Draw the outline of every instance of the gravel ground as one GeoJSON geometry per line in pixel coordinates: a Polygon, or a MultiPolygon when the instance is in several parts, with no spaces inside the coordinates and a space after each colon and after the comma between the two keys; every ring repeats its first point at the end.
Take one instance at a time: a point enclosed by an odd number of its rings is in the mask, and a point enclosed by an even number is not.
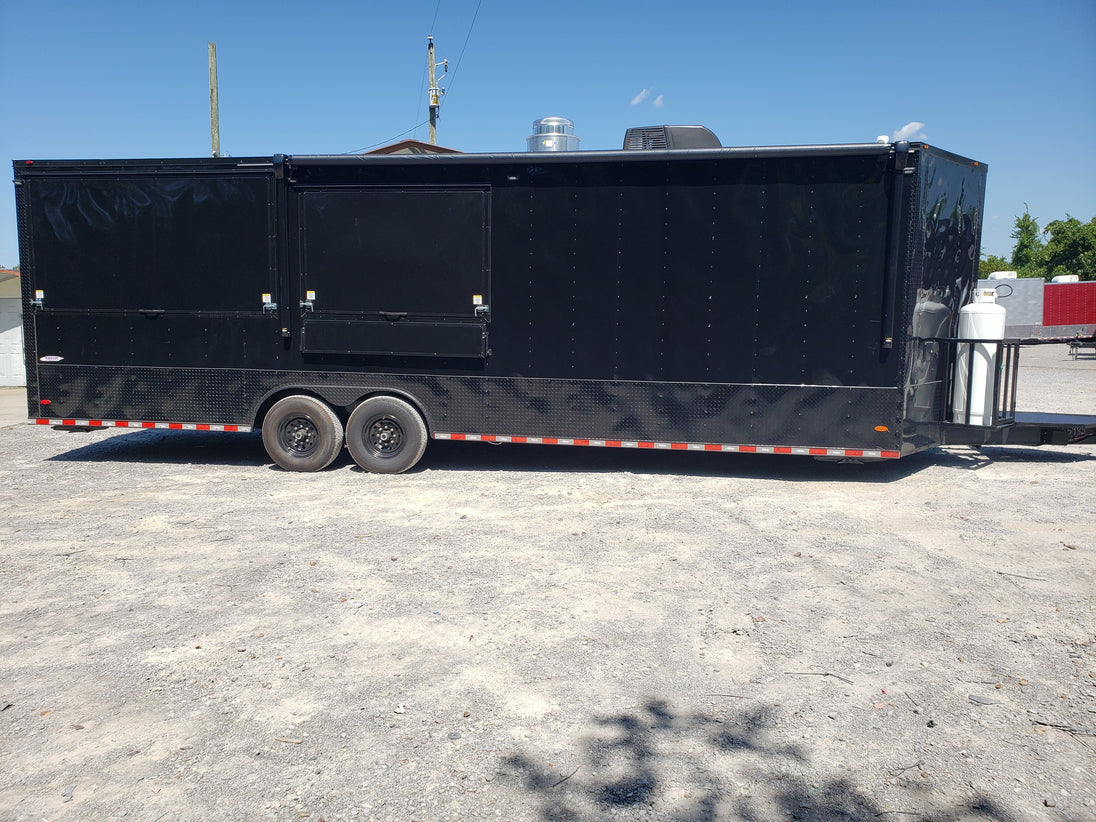
{"type": "MultiPolygon", "coordinates": [[[[103,431],[69,433],[22,424],[0,427],[0,583],[0,818],[7,820],[554,820],[1096,820],[1096,677],[1096,447],[937,449],[892,463],[843,465],[791,458],[434,442],[416,471],[399,477],[363,474],[345,455],[324,473],[297,476],[271,467],[257,435],[103,431]]],[[[1022,352],[1021,409],[1096,414],[1096,359],[1070,360],[1063,345],[1022,352]]]]}

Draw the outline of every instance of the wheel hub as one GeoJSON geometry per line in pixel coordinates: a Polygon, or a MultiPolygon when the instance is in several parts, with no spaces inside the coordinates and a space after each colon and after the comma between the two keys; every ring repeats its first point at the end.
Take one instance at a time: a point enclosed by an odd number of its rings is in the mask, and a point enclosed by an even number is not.
{"type": "Polygon", "coordinates": [[[287,422],[283,429],[283,443],[287,449],[299,454],[309,453],[316,448],[319,436],[318,429],[312,421],[306,418],[296,418],[287,422]]]}
{"type": "Polygon", "coordinates": [[[403,430],[395,420],[388,418],[381,418],[371,422],[367,429],[366,439],[372,450],[379,455],[388,456],[398,453],[403,443],[403,430]]]}

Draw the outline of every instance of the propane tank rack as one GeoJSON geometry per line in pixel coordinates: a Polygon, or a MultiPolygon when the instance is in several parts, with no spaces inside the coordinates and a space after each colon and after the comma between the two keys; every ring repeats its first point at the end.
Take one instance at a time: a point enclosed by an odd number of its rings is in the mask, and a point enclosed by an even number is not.
{"type": "Polygon", "coordinates": [[[946,408],[952,409],[947,418],[952,424],[994,428],[1014,424],[1016,420],[1016,398],[1020,340],[991,340],[964,338],[938,338],[934,341],[941,343],[947,355],[941,361],[947,365],[944,383],[948,388],[946,408]],[[972,423],[973,418],[980,415],[976,413],[974,396],[976,371],[975,358],[990,345],[994,347],[992,371],[992,397],[988,424],[972,423]],[[953,410],[957,408],[964,409],[957,416],[953,410]],[[962,397],[955,397],[956,391],[962,391],[962,397]],[[960,380],[956,381],[956,373],[960,374],[960,380]]]}

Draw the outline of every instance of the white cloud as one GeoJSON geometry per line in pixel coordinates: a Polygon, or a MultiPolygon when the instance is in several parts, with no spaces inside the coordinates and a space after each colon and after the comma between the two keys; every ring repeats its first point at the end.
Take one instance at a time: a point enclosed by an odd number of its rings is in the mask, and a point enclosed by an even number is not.
{"type": "Polygon", "coordinates": [[[923,131],[925,124],[921,122],[914,121],[908,123],[892,134],[892,141],[916,139],[923,140],[926,136],[923,131]]]}
{"type": "Polygon", "coordinates": [[[643,102],[649,98],[651,94],[650,89],[644,88],[631,100],[630,105],[634,106],[643,102]]]}
{"type": "Polygon", "coordinates": [[[652,102],[653,107],[658,108],[662,108],[664,104],[664,98],[662,94],[659,94],[652,102]]]}

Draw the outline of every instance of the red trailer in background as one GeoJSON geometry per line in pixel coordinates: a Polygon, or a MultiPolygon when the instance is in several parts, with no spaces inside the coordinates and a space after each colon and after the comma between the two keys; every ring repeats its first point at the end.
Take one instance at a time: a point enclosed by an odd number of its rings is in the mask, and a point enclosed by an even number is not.
{"type": "Polygon", "coordinates": [[[1076,329],[1075,335],[1069,342],[1071,356],[1076,358],[1083,348],[1091,347],[1096,349],[1096,281],[1070,283],[1046,283],[1043,292],[1043,325],[1045,329],[1050,329],[1067,327],[1071,330],[1076,329]]]}
{"type": "Polygon", "coordinates": [[[1096,281],[1074,282],[1045,282],[1040,278],[998,278],[978,280],[978,288],[995,288],[998,301],[1007,311],[1005,337],[1025,343],[1069,343],[1074,354],[1081,348],[1096,346],[1096,281]]]}
{"type": "Polygon", "coordinates": [[[1096,324],[1096,281],[1071,283],[1048,283],[1044,288],[1043,323],[1044,327],[1096,324]]]}

